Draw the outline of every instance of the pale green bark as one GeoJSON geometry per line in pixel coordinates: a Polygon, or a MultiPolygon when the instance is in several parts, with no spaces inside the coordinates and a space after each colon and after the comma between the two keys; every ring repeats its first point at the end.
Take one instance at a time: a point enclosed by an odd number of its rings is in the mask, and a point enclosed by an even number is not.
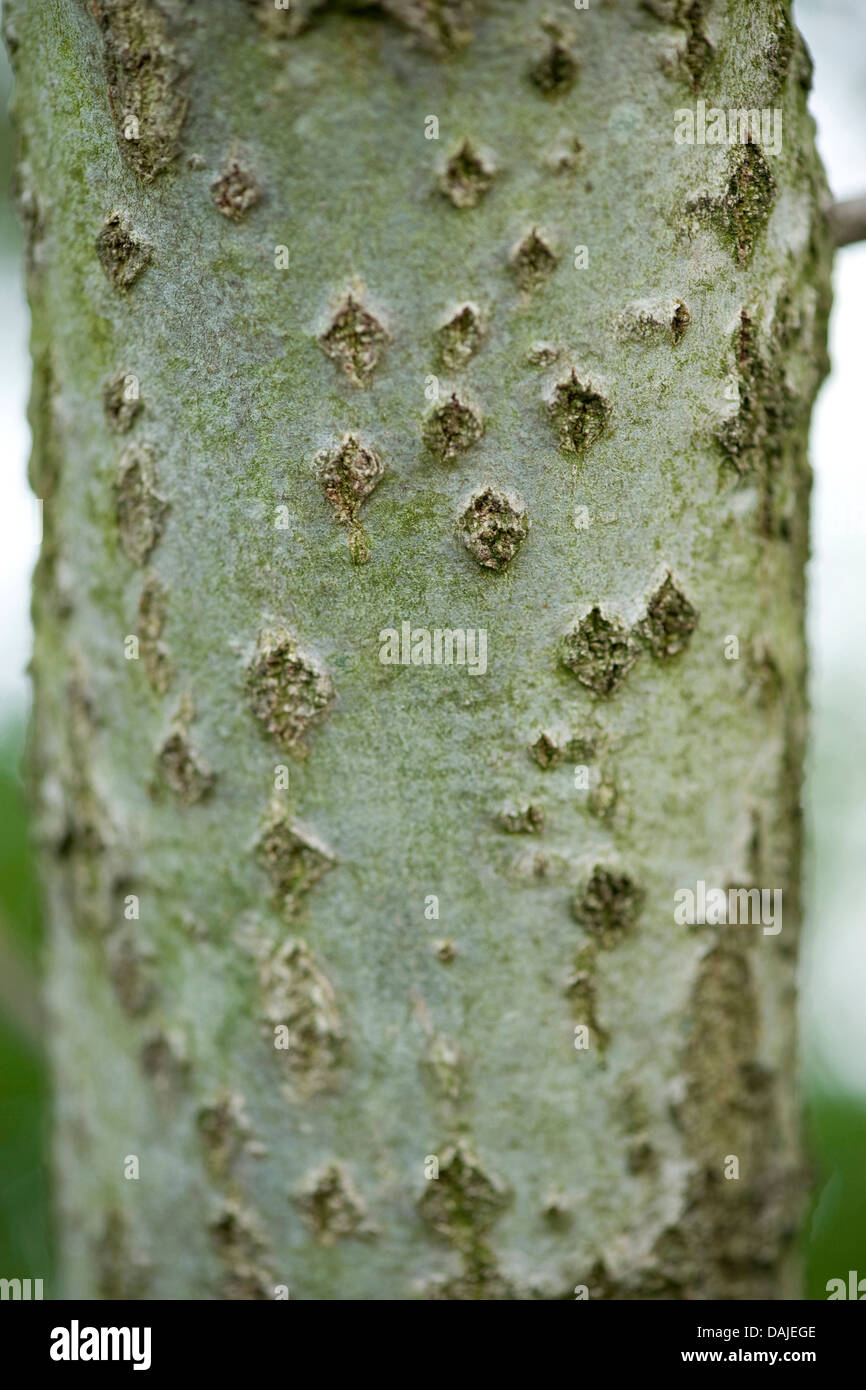
{"type": "Polygon", "coordinates": [[[584,1283],[593,1297],[780,1297],[798,1290],[792,1247],[803,1196],[793,1024],[805,674],[803,615],[809,476],[805,455],[809,407],[823,372],[829,257],[802,48],[784,4],[762,0],[561,6],[562,40],[543,34],[550,3],[392,3],[362,16],[311,4],[310,22],[238,0],[191,8],[175,0],[17,1],[9,10],[34,324],[33,487],[44,500],[45,542],[36,583],[34,766],[46,871],[62,1291],[76,1297],[271,1297],[277,1284],[299,1299],[568,1298],[584,1283]],[[784,889],[784,930],[676,925],[673,894],[698,882],[784,889]],[[783,152],[674,144],[674,112],[701,99],[710,106],[783,109],[783,152]],[[488,630],[488,670],[381,664],[380,630],[412,627],[488,630]],[[622,630],[627,674],[616,688],[607,644],[600,665],[566,636],[593,607],[622,630]],[[454,519],[482,487],[507,495],[500,549],[454,519]],[[467,408],[452,423],[469,447],[455,454],[424,393],[431,374],[467,408]],[[370,317],[347,365],[341,310],[350,294],[370,317]],[[439,346],[437,329],[467,301],[480,310],[480,342],[470,313],[439,346]],[[595,915],[585,887],[598,866],[611,911],[595,915]],[[126,408],[116,380],[120,372],[140,381],[141,409],[126,408]],[[292,689],[273,662],[298,648],[292,689]],[[472,169],[444,169],[466,139],[472,169]],[[139,660],[125,660],[124,638],[139,634],[139,660]]]}

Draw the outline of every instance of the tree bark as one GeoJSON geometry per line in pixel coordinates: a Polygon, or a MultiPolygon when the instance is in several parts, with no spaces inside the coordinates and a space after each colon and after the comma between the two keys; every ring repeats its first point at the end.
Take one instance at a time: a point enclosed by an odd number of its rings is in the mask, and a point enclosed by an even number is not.
{"type": "Polygon", "coordinates": [[[197,8],[173,0],[7,3],[33,320],[32,487],[44,503],[44,541],[35,581],[33,772],[45,882],[61,1295],[105,1299],[727,1299],[798,1296],[796,1239],[804,1193],[794,1030],[802,759],[805,727],[804,570],[808,547],[807,422],[825,362],[831,244],[807,98],[809,61],[783,0],[628,0],[552,10],[548,0],[391,0],[378,6],[227,0],[197,8]],[[699,885],[783,890],[783,927],[678,922],[674,895],[699,885]],[[677,121],[705,107],[780,110],[785,136],[775,154],[749,129],[732,143],[677,144],[677,121]]]}

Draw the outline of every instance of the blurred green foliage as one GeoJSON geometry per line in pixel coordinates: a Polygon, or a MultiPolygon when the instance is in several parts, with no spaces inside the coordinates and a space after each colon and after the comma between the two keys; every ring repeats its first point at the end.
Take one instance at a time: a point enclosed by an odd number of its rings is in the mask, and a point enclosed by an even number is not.
{"type": "MultiPolygon", "coordinates": [[[[42,942],[33,856],[28,836],[28,818],[21,770],[24,742],[24,713],[4,711],[5,721],[0,728],[0,1277],[44,1278],[46,1294],[50,1290],[51,1260],[48,1175],[48,1089],[43,1043],[34,1010],[42,942]]],[[[12,181],[14,144],[7,108],[12,75],[0,44],[0,276],[20,277],[20,234],[11,201],[6,195],[12,181]]]]}
{"type": "Polygon", "coordinates": [[[827,1282],[832,1278],[846,1279],[850,1270],[857,1270],[860,1278],[866,1278],[866,1124],[866,1110],[861,1099],[849,1097],[830,1091],[813,1093],[810,1109],[811,1114],[812,1146],[824,1178],[817,1194],[808,1240],[807,1297],[825,1300],[827,1282]]]}
{"type": "Polygon", "coordinates": [[[24,736],[21,718],[0,730],[0,965],[5,1011],[0,1012],[0,1277],[44,1278],[48,1291],[51,1270],[49,1224],[48,1159],[48,1089],[41,1031],[33,1018],[26,987],[35,995],[39,971],[41,936],[38,902],[21,769],[24,736]]]}

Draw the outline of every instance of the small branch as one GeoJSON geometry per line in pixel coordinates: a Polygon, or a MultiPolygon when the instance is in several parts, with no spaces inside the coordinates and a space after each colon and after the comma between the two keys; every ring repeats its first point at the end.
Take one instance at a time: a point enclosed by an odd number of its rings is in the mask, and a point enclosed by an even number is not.
{"type": "Polygon", "coordinates": [[[832,233],[836,247],[843,247],[866,239],[866,196],[835,203],[830,206],[828,214],[832,233]]]}

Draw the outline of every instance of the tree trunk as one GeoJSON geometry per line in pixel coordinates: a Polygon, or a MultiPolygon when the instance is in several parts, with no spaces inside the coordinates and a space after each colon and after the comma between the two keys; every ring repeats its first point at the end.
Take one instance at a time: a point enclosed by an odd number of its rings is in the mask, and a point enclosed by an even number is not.
{"type": "Polygon", "coordinates": [[[61,1277],[56,1293],[79,1298],[515,1299],[792,1297],[799,1292],[795,1247],[804,1194],[794,1034],[805,663],[809,408],[824,371],[830,259],[823,180],[806,105],[810,63],[783,0],[597,0],[583,9],[536,0],[388,0],[380,5],[228,0],[197,8],[176,0],[7,3],[33,318],[32,485],[44,504],[44,543],[35,581],[33,771],[46,891],[61,1277]],[[768,889],[760,922],[683,921],[701,886],[768,889]],[[781,150],[772,149],[762,111],[779,111],[781,150]]]}

